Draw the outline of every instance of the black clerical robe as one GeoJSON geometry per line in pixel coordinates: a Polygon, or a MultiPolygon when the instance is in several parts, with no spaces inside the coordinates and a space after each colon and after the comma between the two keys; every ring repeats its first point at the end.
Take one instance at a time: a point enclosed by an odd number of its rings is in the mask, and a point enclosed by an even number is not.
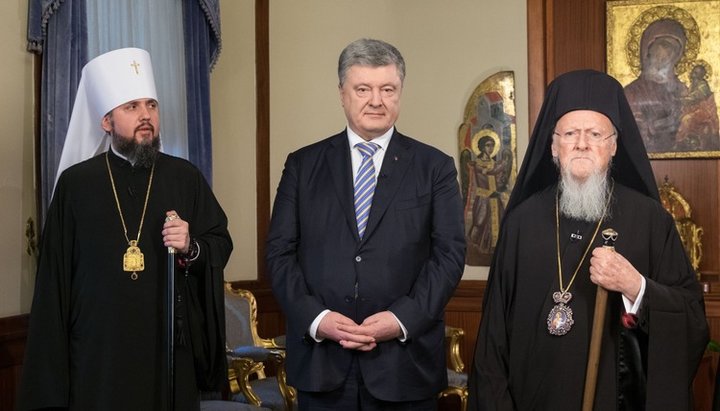
{"type": "MultiPolygon", "coordinates": [[[[491,271],[470,381],[471,410],[580,410],[581,406],[594,309],[596,286],[589,280],[589,262],[593,247],[602,246],[601,230],[614,228],[620,234],[614,246],[646,279],[647,285],[638,316],[639,327],[631,331],[621,326],[621,315],[624,311],[621,294],[609,292],[595,403],[595,410],[637,409],[654,410],[691,410],[691,382],[708,339],[708,332],[702,294],[670,216],[657,201],[616,183],[610,214],[601,225],[597,235],[569,290],[573,296],[569,304],[575,323],[566,335],[557,336],[549,334],[547,320],[554,303],[552,294],[559,290],[556,237],[555,186],[537,193],[519,205],[506,219],[491,271]]],[[[562,219],[560,226],[560,248],[562,264],[563,284],[567,287],[588,245],[597,225],[562,219]]]]}
{"type": "MultiPolygon", "coordinates": [[[[175,210],[189,225],[191,237],[196,239],[200,248],[199,258],[189,266],[188,274],[181,267],[176,270],[175,410],[199,409],[198,389],[221,389],[226,373],[224,350],[223,270],[232,248],[225,215],[200,172],[187,161],[162,154],[157,158],[139,242],[146,266],[135,281],[123,269],[123,257],[128,247],[106,164],[105,153],[67,169],[59,180],[48,214],[43,235],[19,401],[21,410],[55,407],[83,410],[162,410],[166,408],[166,337],[166,320],[167,248],[163,245],[161,233],[166,211],[175,210]]],[[[137,239],[151,169],[136,168],[110,152],[108,157],[129,240],[137,239]]]]}

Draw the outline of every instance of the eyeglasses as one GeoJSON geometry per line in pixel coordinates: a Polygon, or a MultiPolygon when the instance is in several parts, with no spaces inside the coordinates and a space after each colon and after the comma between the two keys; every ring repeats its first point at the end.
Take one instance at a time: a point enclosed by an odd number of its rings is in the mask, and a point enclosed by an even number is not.
{"type": "Polygon", "coordinates": [[[558,136],[560,144],[577,144],[580,140],[581,135],[585,133],[587,144],[594,146],[602,145],[605,141],[616,134],[616,131],[604,137],[599,131],[589,130],[584,131],[577,129],[562,131],[561,132],[553,131],[553,134],[558,136]]]}

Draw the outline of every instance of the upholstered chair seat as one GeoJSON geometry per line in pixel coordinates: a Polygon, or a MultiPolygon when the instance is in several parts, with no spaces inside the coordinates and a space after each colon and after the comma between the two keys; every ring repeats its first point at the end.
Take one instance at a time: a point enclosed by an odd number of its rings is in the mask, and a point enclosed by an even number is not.
{"type": "Polygon", "coordinates": [[[264,407],[274,411],[292,410],[296,408],[296,391],[286,383],[284,337],[269,339],[259,337],[257,330],[257,301],[250,291],[233,288],[231,283],[225,283],[226,344],[230,383],[230,398],[235,401],[264,407]],[[266,376],[266,366],[275,371],[275,376],[266,376]]]}

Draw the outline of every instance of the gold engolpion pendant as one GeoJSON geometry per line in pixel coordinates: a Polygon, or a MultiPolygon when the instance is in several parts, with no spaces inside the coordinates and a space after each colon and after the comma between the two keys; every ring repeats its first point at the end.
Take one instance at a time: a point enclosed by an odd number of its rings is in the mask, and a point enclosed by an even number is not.
{"type": "Polygon", "coordinates": [[[138,276],[137,272],[144,270],[144,256],[141,251],[137,245],[137,241],[133,240],[129,242],[129,247],[128,247],[123,259],[123,267],[124,271],[128,272],[132,272],[131,276],[130,276],[132,280],[137,280],[138,276]]]}
{"type": "Polygon", "coordinates": [[[574,322],[572,315],[572,309],[566,305],[572,297],[572,294],[568,292],[555,292],[553,295],[553,299],[556,304],[551,310],[547,318],[547,326],[550,334],[560,336],[567,334],[570,330],[574,322]]]}

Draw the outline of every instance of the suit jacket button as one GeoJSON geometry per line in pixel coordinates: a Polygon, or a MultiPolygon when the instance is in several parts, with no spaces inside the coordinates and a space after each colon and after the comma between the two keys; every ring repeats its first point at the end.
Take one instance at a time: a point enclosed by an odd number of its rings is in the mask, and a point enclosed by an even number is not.
{"type": "Polygon", "coordinates": [[[351,303],[353,302],[353,298],[350,296],[346,296],[344,300],[345,300],[346,303],[351,303]]]}
{"type": "Polygon", "coordinates": [[[356,256],[355,259],[356,262],[360,262],[362,261],[362,257],[360,256],[356,256]]]}

